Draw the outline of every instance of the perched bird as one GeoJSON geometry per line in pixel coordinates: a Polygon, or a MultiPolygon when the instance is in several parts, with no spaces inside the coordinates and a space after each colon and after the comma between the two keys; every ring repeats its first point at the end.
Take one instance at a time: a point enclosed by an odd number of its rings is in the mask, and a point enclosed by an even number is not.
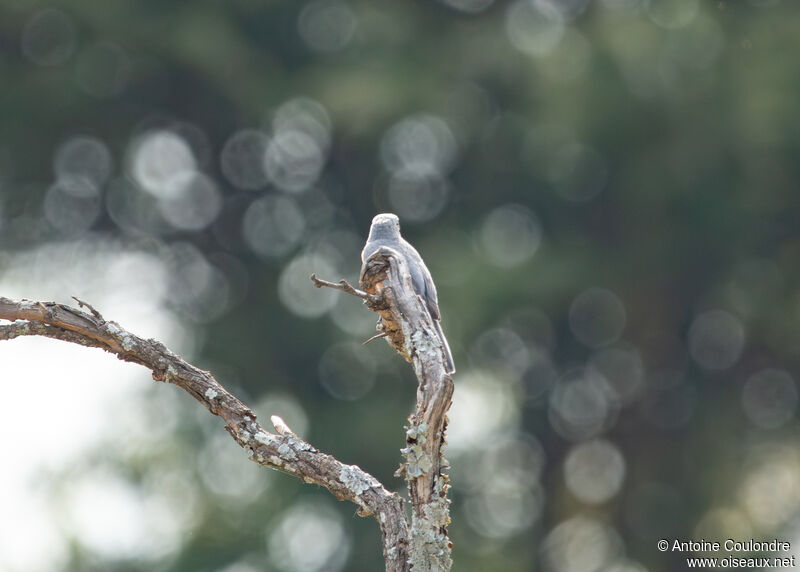
{"type": "Polygon", "coordinates": [[[383,213],[377,215],[373,218],[368,239],[361,253],[362,263],[361,276],[365,271],[365,262],[380,248],[385,246],[394,249],[403,256],[408,266],[415,292],[422,298],[425,303],[442,344],[445,354],[447,374],[456,372],[450,348],[441,328],[441,316],[438,304],[437,291],[429,271],[417,250],[401,236],[399,220],[395,214],[389,213],[383,213]]]}

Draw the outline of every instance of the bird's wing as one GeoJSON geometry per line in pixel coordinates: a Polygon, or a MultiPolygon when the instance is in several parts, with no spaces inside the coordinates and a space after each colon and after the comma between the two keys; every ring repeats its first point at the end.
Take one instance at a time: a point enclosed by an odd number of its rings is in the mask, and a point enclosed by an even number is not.
{"type": "Polygon", "coordinates": [[[424,273],[424,279],[425,291],[424,298],[431,315],[434,320],[439,321],[441,318],[438,302],[438,295],[430,273],[423,261],[422,266],[424,273]]]}
{"type": "Polygon", "coordinates": [[[425,302],[429,312],[434,320],[440,320],[440,311],[438,305],[438,295],[431,275],[423,260],[416,249],[409,243],[401,238],[400,246],[408,264],[414,288],[417,294],[421,296],[425,302]]]}

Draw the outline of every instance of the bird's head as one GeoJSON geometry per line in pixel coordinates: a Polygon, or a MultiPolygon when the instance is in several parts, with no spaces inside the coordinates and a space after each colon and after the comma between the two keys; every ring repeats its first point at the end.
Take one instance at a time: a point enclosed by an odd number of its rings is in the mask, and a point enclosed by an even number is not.
{"type": "Polygon", "coordinates": [[[387,238],[395,238],[400,236],[400,224],[397,215],[390,213],[382,213],[375,216],[372,221],[369,239],[371,240],[387,238]]]}

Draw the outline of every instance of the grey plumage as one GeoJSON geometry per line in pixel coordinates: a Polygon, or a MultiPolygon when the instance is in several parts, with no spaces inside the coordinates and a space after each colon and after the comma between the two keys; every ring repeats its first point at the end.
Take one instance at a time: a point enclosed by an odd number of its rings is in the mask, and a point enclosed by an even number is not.
{"type": "Polygon", "coordinates": [[[414,291],[422,298],[426,305],[443,346],[445,354],[447,372],[453,374],[455,370],[453,359],[448,343],[441,328],[441,319],[436,288],[433,282],[430,272],[416,249],[401,236],[399,220],[396,215],[389,213],[384,213],[374,216],[370,229],[370,233],[361,255],[362,261],[362,276],[364,272],[363,263],[381,247],[385,246],[396,250],[404,257],[410,272],[414,291]]]}

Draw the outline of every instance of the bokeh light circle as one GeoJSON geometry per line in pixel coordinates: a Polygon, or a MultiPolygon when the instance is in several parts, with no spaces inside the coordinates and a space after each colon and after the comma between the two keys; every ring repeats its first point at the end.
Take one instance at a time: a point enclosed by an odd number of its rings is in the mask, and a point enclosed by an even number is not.
{"type": "Polygon", "coordinates": [[[446,205],[450,189],[450,183],[436,172],[424,173],[412,170],[402,170],[393,174],[389,177],[387,193],[389,201],[394,212],[404,220],[415,222],[426,222],[435,218],[440,214],[446,205]]]}
{"type": "Polygon", "coordinates": [[[544,505],[544,493],[540,486],[535,486],[530,489],[525,487],[507,486],[489,486],[479,493],[468,496],[464,503],[465,516],[470,527],[483,536],[490,538],[500,539],[519,534],[532,526],[540,518],[544,505]]]}
{"type": "Polygon", "coordinates": [[[76,235],[86,231],[92,226],[99,216],[101,209],[101,201],[97,189],[87,178],[60,178],[46,192],[43,204],[43,210],[46,220],[55,228],[62,233],[68,235],[76,235]]]}
{"type": "Polygon", "coordinates": [[[332,122],[326,109],[320,102],[308,97],[295,97],[281,104],[275,111],[272,118],[272,128],[275,133],[290,131],[296,131],[304,133],[314,139],[320,148],[327,151],[330,145],[332,122]]]}
{"type": "Polygon", "coordinates": [[[745,331],[741,322],[731,314],[722,310],[711,310],[697,315],[691,324],[688,334],[688,345],[691,356],[702,367],[709,370],[720,370],[728,368],[735,364],[738,360],[744,347],[745,339],[745,331]]]}
{"type": "Polygon", "coordinates": [[[356,29],[358,21],[356,15],[348,4],[335,0],[316,0],[305,5],[298,18],[298,31],[301,37],[310,48],[319,52],[333,52],[343,49],[350,42],[356,29]]]}
{"type": "Polygon", "coordinates": [[[91,181],[96,189],[101,188],[107,181],[112,171],[113,166],[111,154],[107,146],[100,139],[91,136],[79,135],[64,141],[55,152],[53,164],[54,171],[57,178],[69,178],[84,177],[91,181]]]}
{"type": "Polygon", "coordinates": [[[75,50],[77,43],[77,32],[72,19],[63,12],[52,8],[48,8],[37,12],[27,23],[22,30],[21,43],[22,53],[37,65],[46,66],[55,66],[63,63],[71,57],[75,50]]]}
{"type": "Polygon", "coordinates": [[[522,52],[534,56],[544,56],[553,51],[560,41],[564,32],[565,24],[563,15],[552,3],[538,0],[518,0],[508,6],[506,14],[505,25],[506,33],[512,45],[522,52]]]}
{"type": "Polygon", "coordinates": [[[531,355],[528,347],[516,332],[507,328],[492,328],[482,333],[472,345],[470,355],[475,363],[488,369],[499,370],[503,368],[507,369],[516,375],[520,375],[531,365],[531,355]]]}
{"type": "Polygon", "coordinates": [[[607,382],[609,388],[613,391],[615,399],[623,404],[630,403],[641,394],[644,384],[645,374],[644,365],[641,357],[635,349],[624,347],[606,347],[593,354],[589,361],[588,367],[590,371],[594,371],[600,374],[607,382]]]}
{"type": "Polygon", "coordinates": [[[619,556],[622,548],[620,539],[616,531],[601,521],[585,516],[574,516],[560,523],[548,533],[540,547],[542,563],[548,572],[592,572],[602,570],[619,556]]]}
{"type": "Polygon", "coordinates": [[[589,504],[596,504],[606,502],[618,493],[622,486],[626,471],[625,460],[622,454],[615,445],[605,440],[594,440],[576,445],[570,450],[566,459],[564,469],[565,480],[568,488],[579,500],[589,504]]]}
{"type": "Polygon", "coordinates": [[[165,130],[155,130],[146,133],[137,138],[132,145],[131,173],[135,181],[147,192],[158,198],[169,198],[178,196],[191,181],[190,175],[196,171],[197,163],[191,148],[185,139],[173,131],[165,130]]]}
{"type": "Polygon", "coordinates": [[[479,244],[486,259],[490,264],[502,268],[509,268],[521,265],[531,259],[539,247],[542,237],[542,232],[540,224],[534,213],[522,205],[510,204],[498,207],[491,211],[484,220],[479,231],[479,244]]]}
{"type": "Polygon", "coordinates": [[[310,135],[304,132],[295,130],[288,130],[277,133],[271,140],[267,148],[264,160],[264,166],[269,180],[278,188],[284,191],[295,193],[306,191],[317,179],[325,163],[325,154],[317,141],[310,135]]]}
{"type": "Polygon", "coordinates": [[[311,254],[300,254],[291,261],[283,270],[279,278],[278,291],[280,299],[286,308],[296,315],[305,318],[317,318],[327,313],[336,303],[336,291],[329,289],[316,289],[310,279],[311,274],[315,273],[321,276],[336,276],[336,270],[327,259],[311,254]]]}
{"type": "Polygon", "coordinates": [[[179,177],[186,177],[188,181],[179,183],[176,188],[181,189],[176,193],[163,198],[158,201],[158,207],[165,220],[178,230],[196,231],[204,229],[214,221],[222,208],[222,197],[214,181],[209,177],[201,173],[185,173],[179,177]]]}
{"type": "Polygon", "coordinates": [[[242,227],[243,238],[248,246],[259,255],[266,257],[276,257],[285,254],[298,245],[303,235],[306,224],[303,212],[291,197],[271,195],[267,195],[251,203],[244,215],[242,227]]]}
{"type": "Polygon", "coordinates": [[[455,388],[452,405],[449,413],[450,423],[448,427],[448,451],[454,455],[460,454],[515,429],[519,421],[521,403],[517,396],[516,388],[509,379],[505,378],[490,370],[473,370],[459,374],[459,382],[455,388]],[[480,419],[480,423],[475,423],[474,419],[480,419]]]}
{"type": "Polygon", "coordinates": [[[450,171],[456,159],[458,150],[455,136],[446,121],[438,116],[427,114],[408,116],[392,126],[381,140],[380,152],[382,161],[387,170],[392,173],[401,172],[414,172],[424,175],[434,173],[443,174],[450,171]]]}
{"type": "Polygon", "coordinates": [[[597,435],[615,423],[618,406],[610,398],[605,379],[589,370],[576,370],[567,373],[553,388],[549,399],[548,417],[553,428],[564,438],[571,441],[580,441],[597,435]]]}
{"type": "Polygon", "coordinates": [[[761,429],[774,429],[784,425],[793,418],[798,404],[798,389],[794,379],[787,371],[769,368],[755,373],[746,382],[742,390],[742,405],[745,413],[752,423],[761,429]]]}
{"type": "Polygon", "coordinates": [[[201,479],[206,488],[213,494],[224,498],[224,502],[236,504],[240,506],[250,503],[262,493],[271,482],[270,474],[266,479],[260,467],[248,459],[226,434],[217,432],[207,438],[197,458],[197,468],[201,479]]]}
{"type": "Polygon", "coordinates": [[[184,241],[171,243],[164,253],[164,257],[169,269],[169,302],[179,311],[183,317],[197,323],[208,323],[220,317],[227,309],[230,297],[230,289],[228,279],[218,267],[211,263],[196,245],[184,241]]]}
{"type": "Polygon", "coordinates": [[[337,572],[343,568],[350,554],[352,541],[339,514],[325,502],[316,502],[306,501],[294,505],[280,515],[273,529],[268,535],[267,542],[270,561],[279,570],[286,572],[337,572]]]}
{"type": "Polygon", "coordinates": [[[752,523],[758,528],[771,529],[782,525],[795,517],[800,507],[800,488],[797,483],[800,478],[800,456],[793,443],[789,444],[764,444],[754,450],[738,492],[739,502],[752,523]]]}
{"type": "Polygon", "coordinates": [[[264,132],[253,129],[244,129],[237,132],[226,141],[220,154],[220,164],[221,170],[226,179],[235,187],[245,190],[257,190],[267,185],[268,181],[264,166],[264,159],[269,143],[269,138],[264,132]]]}

